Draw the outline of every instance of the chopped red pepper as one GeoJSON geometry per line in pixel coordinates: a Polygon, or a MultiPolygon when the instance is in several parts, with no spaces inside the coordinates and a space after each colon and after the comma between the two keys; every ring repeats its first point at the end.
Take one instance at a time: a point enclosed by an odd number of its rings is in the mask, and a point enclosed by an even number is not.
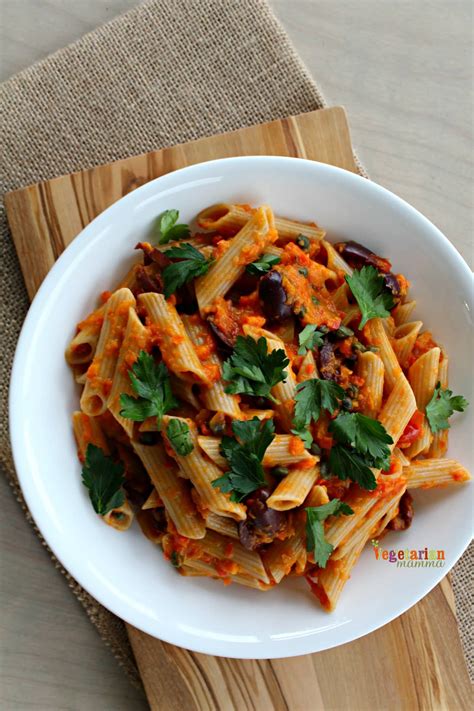
{"type": "Polygon", "coordinates": [[[408,447],[421,436],[424,422],[424,414],[417,409],[408,423],[397,444],[398,447],[403,448],[408,447]]]}

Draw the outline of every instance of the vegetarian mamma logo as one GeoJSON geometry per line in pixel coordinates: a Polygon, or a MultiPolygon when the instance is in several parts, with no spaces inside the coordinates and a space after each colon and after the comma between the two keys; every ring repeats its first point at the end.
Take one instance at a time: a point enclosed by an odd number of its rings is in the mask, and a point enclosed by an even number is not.
{"type": "Polygon", "coordinates": [[[380,547],[377,538],[371,541],[376,559],[392,563],[396,563],[398,567],[405,567],[409,568],[416,567],[434,567],[441,568],[445,566],[445,551],[441,550],[424,548],[418,550],[412,549],[387,549],[380,547]]]}

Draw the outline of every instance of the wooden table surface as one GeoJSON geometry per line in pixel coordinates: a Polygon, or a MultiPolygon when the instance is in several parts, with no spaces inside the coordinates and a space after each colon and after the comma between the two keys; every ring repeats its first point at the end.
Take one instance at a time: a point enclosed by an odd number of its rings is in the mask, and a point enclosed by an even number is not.
{"type": "MultiPolygon", "coordinates": [[[[301,55],[330,102],[346,105],[355,145],[372,178],[410,201],[444,231],[472,266],[472,104],[471,39],[472,3],[468,0],[418,0],[414,2],[379,0],[270,0],[301,55]]],[[[0,521],[0,709],[63,709],[126,710],[145,709],[147,705],[141,694],[132,688],[28,526],[5,481],[0,477],[1,514],[0,521]]],[[[0,79],[4,79],[137,3],[133,0],[0,0],[0,79]]],[[[301,711],[316,707],[310,702],[301,711]]],[[[349,697],[345,708],[353,710],[349,697]]]]}

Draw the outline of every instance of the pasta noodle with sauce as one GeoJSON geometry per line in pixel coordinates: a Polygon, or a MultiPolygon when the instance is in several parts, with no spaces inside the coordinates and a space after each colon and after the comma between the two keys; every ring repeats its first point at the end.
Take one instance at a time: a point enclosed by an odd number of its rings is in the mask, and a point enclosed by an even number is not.
{"type": "Polygon", "coordinates": [[[373,537],[408,528],[414,515],[409,490],[465,484],[471,477],[461,463],[445,457],[450,415],[465,409],[467,401],[448,390],[448,356],[419,320],[410,320],[415,304],[404,275],[392,273],[390,262],[355,242],[330,243],[318,225],[274,215],[272,207],[222,203],[203,209],[197,217],[199,232],[191,235],[187,225],[175,225],[179,212],[170,209],[160,217],[160,244],[138,243],[145,263],[135,264],[115,291],[102,293],[100,304],[79,325],[66,350],[66,359],[83,394],[72,420],[83,477],[93,508],[105,523],[123,531],[136,520],[144,535],[184,577],[203,576],[265,592],[290,576],[305,577],[324,610],[333,611],[366,543],[373,537]]]}

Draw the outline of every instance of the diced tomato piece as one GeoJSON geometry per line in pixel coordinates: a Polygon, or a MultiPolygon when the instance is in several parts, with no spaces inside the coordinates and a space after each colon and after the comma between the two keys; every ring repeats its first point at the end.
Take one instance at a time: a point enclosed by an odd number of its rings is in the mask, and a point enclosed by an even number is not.
{"type": "Polygon", "coordinates": [[[416,410],[406,427],[397,444],[401,448],[405,448],[409,446],[421,436],[424,419],[424,415],[420,410],[416,410]]]}

